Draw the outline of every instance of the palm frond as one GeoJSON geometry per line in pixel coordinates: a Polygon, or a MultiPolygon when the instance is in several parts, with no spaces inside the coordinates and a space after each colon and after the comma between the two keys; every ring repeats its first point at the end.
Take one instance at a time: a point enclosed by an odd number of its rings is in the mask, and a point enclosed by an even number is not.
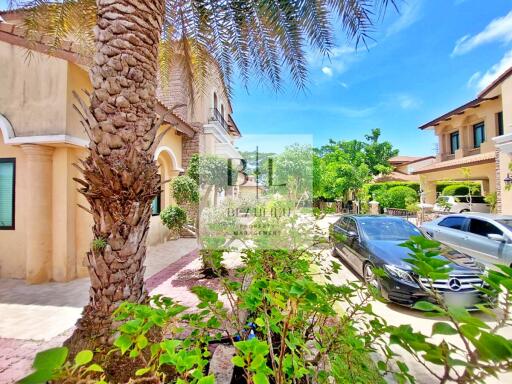
{"type": "MultiPolygon", "coordinates": [[[[276,90],[281,88],[283,80],[283,73],[288,72],[296,86],[301,89],[307,85],[307,65],[306,48],[311,47],[328,57],[334,45],[334,29],[339,25],[349,39],[354,41],[357,46],[367,42],[375,28],[375,23],[391,5],[398,11],[399,0],[165,0],[165,13],[159,57],[161,78],[164,82],[172,65],[179,59],[184,68],[185,81],[189,90],[203,88],[205,78],[217,67],[229,93],[231,89],[233,74],[237,73],[245,86],[253,74],[270,83],[276,90]]],[[[41,32],[51,37],[51,44],[57,47],[65,40],[72,40],[86,52],[91,52],[94,45],[93,28],[96,22],[96,0],[62,0],[58,3],[48,0],[32,0],[13,3],[24,7],[25,25],[30,33],[41,32]]]]}

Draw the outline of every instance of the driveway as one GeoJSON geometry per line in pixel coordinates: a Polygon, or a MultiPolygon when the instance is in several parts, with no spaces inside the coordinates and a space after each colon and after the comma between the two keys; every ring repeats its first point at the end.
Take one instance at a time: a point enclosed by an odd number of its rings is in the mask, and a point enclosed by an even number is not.
{"type": "MultiPolygon", "coordinates": [[[[382,317],[391,325],[396,325],[407,324],[412,326],[414,330],[430,336],[433,323],[443,320],[438,318],[434,319],[426,317],[421,311],[415,310],[390,303],[388,304],[377,301],[372,302],[374,312],[382,317]]],[[[393,349],[402,356],[404,361],[408,366],[418,383],[423,384],[433,384],[437,380],[431,376],[425,368],[420,365],[405,351],[399,347],[393,349]]],[[[323,258],[328,266],[332,260],[342,261],[343,267],[332,279],[333,283],[343,284],[350,281],[355,281],[359,279],[356,273],[346,264],[339,258],[332,256],[331,251],[323,251],[323,258]]],[[[488,378],[485,384],[499,384],[512,383],[512,372],[498,376],[500,378],[488,378]]],[[[319,227],[326,231],[331,223],[335,222],[340,217],[337,215],[329,215],[319,221],[319,227]]],[[[444,337],[448,341],[457,345],[461,342],[457,337],[451,336],[445,336],[437,335],[436,341],[440,342],[444,337]]],[[[506,338],[512,339],[512,327],[508,327],[499,332],[506,338]]],[[[474,313],[474,315],[486,322],[492,325],[492,318],[481,313],[474,313]]]]}

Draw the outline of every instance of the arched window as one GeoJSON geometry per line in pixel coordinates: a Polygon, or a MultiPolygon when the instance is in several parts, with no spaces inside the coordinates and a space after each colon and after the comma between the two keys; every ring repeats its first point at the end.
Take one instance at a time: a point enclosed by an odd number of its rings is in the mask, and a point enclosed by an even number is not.
{"type": "Polygon", "coordinates": [[[213,106],[215,110],[218,108],[218,101],[216,92],[214,92],[213,99],[213,106]]]}

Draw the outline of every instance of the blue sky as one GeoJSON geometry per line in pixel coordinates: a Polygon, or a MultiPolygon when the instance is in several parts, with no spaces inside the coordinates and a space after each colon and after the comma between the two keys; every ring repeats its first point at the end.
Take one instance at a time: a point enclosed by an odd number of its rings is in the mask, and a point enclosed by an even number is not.
{"type": "MultiPolygon", "coordinates": [[[[330,61],[312,52],[309,56],[310,78],[307,92],[302,92],[287,83],[283,92],[276,93],[268,86],[255,83],[249,85],[249,92],[239,84],[235,84],[233,96],[234,116],[242,133],[249,138],[247,144],[253,143],[255,134],[303,135],[312,136],[315,145],[323,145],[330,138],[337,140],[361,138],[373,128],[381,128],[384,139],[392,142],[403,155],[425,155],[433,153],[435,140],[433,133],[419,131],[418,126],[474,98],[477,92],[506,68],[512,65],[512,0],[404,0],[399,15],[391,8],[382,22],[377,25],[369,51],[362,47],[356,51],[339,31],[337,44],[330,61]]],[[[292,143],[284,136],[275,137],[275,142],[292,143]]],[[[0,8],[5,9],[8,0],[0,0],[0,8]]],[[[242,139],[240,146],[245,147],[242,139]]]]}
{"type": "Polygon", "coordinates": [[[399,15],[390,9],[373,36],[375,40],[368,50],[362,48],[357,51],[344,39],[340,38],[330,61],[314,54],[310,55],[310,79],[307,92],[299,92],[288,83],[284,92],[276,94],[267,86],[250,84],[249,93],[239,85],[235,86],[233,106],[235,118],[242,134],[268,134],[313,135],[315,145],[320,145],[332,138],[336,140],[362,138],[373,128],[381,128],[384,139],[392,142],[403,155],[428,155],[434,152],[435,137],[432,132],[422,132],[416,127],[474,98],[480,89],[506,68],[512,66],[512,2],[507,0],[409,0],[402,7],[399,15]]]}

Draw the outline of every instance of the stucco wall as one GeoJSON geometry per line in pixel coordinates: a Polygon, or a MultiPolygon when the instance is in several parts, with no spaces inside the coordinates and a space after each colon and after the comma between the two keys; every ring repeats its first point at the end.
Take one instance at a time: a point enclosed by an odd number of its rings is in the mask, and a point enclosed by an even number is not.
{"type": "MultiPolygon", "coordinates": [[[[441,181],[460,181],[465,179],[462,173],[461,168],[456,169],[440,170],[440,171],[421,174],[420,177],[422,187],[425,192],[426,202],[430,204],[434,203],[436,199],[436,182],[441,181]]],[[[469,167],[471,173],[470,177],[472,181],[479,181],[483,182],[483,193],[486,194],[496,191],[496,174],[495,163],[487,163],[485,164],[474,165],[469,167]]]]}
{"type": "Polygon", "coordinates": [[[473,154],[475,151],[481,153],[495,151],[495,146],[491,139],[497,135],[497,125],[496,114],[502,111],[502,106],[500,98],[495,100],[483,103],[477,108],[467,110],[464,114],[454,116],[447,122],[441,124],[434,130],[439,139],[439,152],[442,154],[450,154],[450,133],[459,131],[459,136],[460,150],[455,154],[455,158],[473,154]],[[480,151],[474,150],[473,129],[473,125],[483,121],[485,125],[485,141],[481,146],[480,151]]]}
{"type": "Polygon", "coordinates": [[[92,91],[92,87],[89,79],[88,72],[84,69],[74,64],[69,62],[67,69],[67,80],[66,103],[67,108],[66,111],[66,133],[69,135],[86,139],[88,138],[80,122],[80,117],[77,111],[73,108],[73,104],[78,104],[72,93],[75,92],[86,102],[88,102],[87,97],[82,90],[92,91]]]}
{"type": "Polygon", "coordinates": [[[0,41],[0,112],[11,122],[17,136],[57,134],[64,133],[66,123],[67,65],[66,61],[32,51],[29,61],[26,49],[0,41]]]}

